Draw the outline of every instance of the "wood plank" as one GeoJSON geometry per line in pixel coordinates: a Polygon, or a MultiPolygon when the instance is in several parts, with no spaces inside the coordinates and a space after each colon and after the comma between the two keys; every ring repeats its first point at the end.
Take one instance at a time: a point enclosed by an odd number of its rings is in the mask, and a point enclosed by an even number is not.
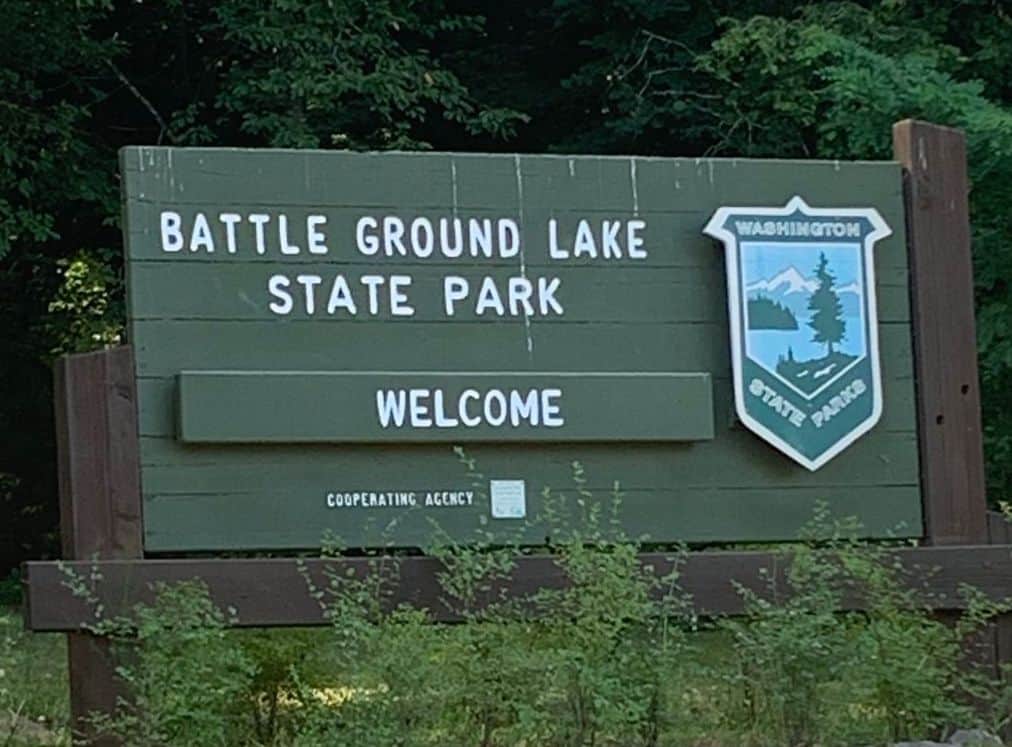
{"type": "MultiPolygon", "coordinates": [[[[364,211],[340,207],[274,206],[273,222],[283,210],[287,220],[289,240],[301,249],[297,255],[279,253],[279,227],[269,224],[265,231],[265,253],[259,254],[249,218],[249,204],[215,203],[213,209],[205,203],[158,205],[128,201],[130,222],[123,233],[131,248],[132,263],[169,265],[182,267],[231,265],[258,266],[281,263],[293,267],[324,263],[336,269],[366,266],[395,269],[441,268],[447,270],[474,268],[518,268],[521,257],[483,256],[450,258],[435,250],[425,259],[411,254],[366,258],[356,249],[356,223],[364,211]],[[204,213],[216,251],[186,249],[170,253],[163,251],[160,230],[161,210],[170,208],[179,214],[188,231],[198,211],[204,213]],[[325,235],[326,255],[309,253],[305,239],[306,221],[310,215],[323,215],[327,222],[318,229],[325,235]],[[218,216],[224,213],[238,213],[244,222],[236,226],[235,253],[229,253],[226,228],[218,216]]],[[[524,215],[528,228],[521,238],[524,266],[531,269],[609,269],[609,273],[626,269],[663,268],[686,274],[700,275],[700,279],[723,274],[721,255],[713,250],[712,242],[700,233],[701,211],[680,212],[646,211],[617,217],[612,211],[595,210],[592,205],[575,213],[537,205],[524,215]],[[621,259],[603,260],[601,256],[571,256],[561,261],[548,255],[548,222],[557,221],[560,247],[571,246],[577,220],[588,219],[597,231],[601,220],[643,219],[646,257],[632,261],[625,253],[621,259]]],[[[887,283],[899,282],[908,268],[901,202],[892,207],[879,206],[895,234],[877,243],[875,250],[876,278],[887,283]]],[[[430,217],[438,240],[439,214],[401,207],[395,214],[407,221],[417,216],[430,217]]],[[[490,209],[469,213],[479,219],[496,220],[504,216],[501,210],[490,209]]],[[[466,242],[468,220],[461,217],[463,236],[466,242]]]]}
{"type": "Polygon", "coordinates": [[[131,349],[125,346],[115,349],[64,357],[58,360],[55,369],[55,382],[61,504],[61,523],[64,557],[138,557],[142,551],[140,536],[141,520],[136,390],[131,349]]]}
{"type": "MultiPolygon", "coordinates": [[[[752,527],[765,540],[789,540],[811,519],[815,500],[829,500],[838,516],[864,516],[868,536],[917,536],[921,523],[914,434],[871,433],[862,443],[819,472],[796,471],[786,459],[771,459],[767,447],[742,430],[726,431],[722,441],[680,445],[643,444],[635,450],[618,450],[606,444],[564,444],[536,447],[476,444],[466,449],[484,479],[471,476],[450,447],[416,445],[395,450],[355,445],[299,445],[223,446],[187,445],[164,439],[145,439],[145,451],[154,461],[146,467],[145,492],[149,550],[171,550],[174,542],[185,550],[241,547],[244,541],[255,547],[318,547],[325,527],[354,544],[353,530],[361,530],[380,542],[384,526],[399,513],[383,510],[354,515],[329,509],[324,503],[330,491],[386,491],[477,490],[474,506],[430,513],[445,528],[451,524],[468,537],[489,517],[486,478],[525,478],[530,525],[526,543],[537,543],[543,491],[572,492],[574,462],[582,463],[587,487],[599,499],[610,498],[616,483],[622,493],[620,517],[631,535],[655,535],[658,516],[678,528],[679,537],[696,542],[727,541],[752,527]],[[234,537],[222,539],[210,536],[225,521],[234,537]],[[521,466],[535,459],[539,469],[533,474],[521,466]],[[734,471],[725,469],[730,460],[737,464],[734,471]],[[277,486],[283,486],[285,498],[280,500],[277,486]],[[165,534],[156,526],[164,521],[165,534]]],[[[400,542],[425,546],[430,522],[424,520],[400,542]]],[[[397,532],[408,531],[400,520],[397,532]]],[[[515,531],[511,524],[496,530],[515,531]]]]}
{"type": "MultiPolygon", "coordinates": [[[[146,544],[149,553],[296,549],[312,551],[322,547],[326,535],[334,536],[350,547],[429,547],[437,528],[465,543],[494,536],[497,541],[533,546],[544,542],[552,527],[546,520],[540,482],[526,481],[526,519],[491,519],[487,482],[476,486],[465,477],[415,483],[389,477],[356,484],[335,472],[329,480],[286,490],[282,500],[272,484],[248,487],[241,492],[146,493],[145,500],[147,523],[146,544]],[[413,506],[351,504],[351,496],[413,492],[416,502],[413,506]],[[427,505],[427,493],[462,493],[471,492],[467,505],[427,505]],[[328,493],[342,494],[345,504],[333,507],[328,506],[328,493]],[[226,534],[219,530],[225,521],[230,527],[226,534]]],[[[864,516],[862,535],[870,538],[917,537],[921,531],[917,485],[801,488],[681,488],[637,490],[623,488],[614,515],[626,534],[655,542],[683,541],[696,544],[736,541],[746,535],[758,542],[791,542],[812,519],[816,501],[827,501],[839,517],[864,516]]],[[[601,504],[607,517],[612,513],[611,491],[603,485],[584,504],[601,504]]],[[[574,515],[577,496],[570,484],[553,487],[556,501],[562,494],[574,515]]],[[[491,473],[496,479],[513,479],[519,474],[514,470],[491,473]]]]}
{"type": "MultiPolygon", "coordinates": [[[[361,578],[382,571],[391,581],[391,604],[406,603],[429,610],[436,621],[459,621],[461,612],[449,605],[436,577],[443,565],[433,558],[405,557],[379,568],[374,558],[320,559],[268,558],[250,559],[191,559],[100,562],[97,566],[104,580],[96,589],[108,615],[126,614],[136,603],[151,602],[155,583],[201,579],[208,587],[213,600],[222,608],[232,608],[236,627],[327,625],[317,600],[309,595],[307,577],[318,586],[326,585],[327,573],[341,577],[350,572],[361,578]],[[395,574],[389,564],[396,562],[395,574]]],[[[996,600],[1012,596],[1012,549],[1008,546],[952,546],[895,549],[893,558],[901,564],[910,587],[924,591],[922,602],[936,610],[959,610],[965,605],[959,589],[966,583],[996,600]]],[[[701,615],[730,615],[742,613],[743,605],[734,583],[761,592],[766,589],[768,575],[777,578],[784,568],[784,557],[765,552],[714,552],[690,554],[681,569],[680,582],[701,615]]],[[[74,631],[94,614],[84,601],[73,596],[65,586],[66,572],[53,562],[35,562],[26,564],[26,621],[31,630],[44,631],[74,631]]],[[[502,590],[519,599],[541,588],[563,588],[567,578],[551,558],[543,556],[519,557],[510,578],[490,589],[483,601],[497,599],[502,590]]],[[[641,562],[659,576],[670,572],[673,556],[658,553],[641,555],[641,562]]],[[[91,566],[86,561],[69,564],[69,572],[88,575],[91,566]]],[[[859,597],[845,597],[843,609],[859,609],[863,603],[859,597]]]]}
{"type": "MultiPolygon", "coordinates": [[[[364,445],[284,444],[171,444],[165,437],[177,435],[174,379],[181,371],[294,371],[338,373],[369,371],[675,373],[708,372],[719,386],[709,407],[717,449],[662,450],[652,441],[630,441],[619,425],[635,417],[636,393],[593,397],[613,413],[609,436],[622,461],[604,455],[592,440],[543,451],[518,443],[513,453],[471,444],[491,475],[525,480],[532,507],[543,488],[569,483],[572,461],[586,462],[597,489],[607,490],[614,479],[640,498],[660,501],[663,516],[686,517],[687,534],[704,542],[719,535],[715,515],[748,538],[751,523],[762,537],[790,538],[818,499],[831,495],[841,506],[866,512],[877,536],[899,521],[919,521],[901,169],[894,163],[864,163],[434,154],[360,154],[325,152],[144,149],[124,150],[131,339],[138,353],[145,494],[149,523],[168,521],[169,535],[150,528],[151,547],[169,551],[168,536],[189,549],[209,526],[226,533],[251,510],[262,512],[249,526],[257,531],[273,521],[280,504],[307,524],[299,543],[333,518],[318,505],[337,479],[352,484],[347,490],[378,488],[377,475],[392,485],[435,490],[457,487],[464,470],[451,453],[397,443],[399,459],[385,458],[364,445]],[[720,205],[784,204],[797,194],[818,207],[874,205],[896,232],[876,248],[886,415],[875,431],[815,478],[800,474],[776,451],[743,434],[732,413],[723,253],[700,229],[720,205]],[[411,275],[413,316],[393,318],[382,302],[375,318],[359,314],[348,320],[295,310],[281,318],[264,309],[269,275],[359,276],[366,271],[411,275]],[[354,238],[360,217],[428,220],[516,220],[521,248],[514,256],[445,258],[392,249],[367,257],[354,238]],[[559,277],[565,317],[461,313],[447,318],[441,303],[443,273],[501,281],[511,275],[559,277]],[[562,247],[574,241],[580,219],[600,228],[603,221],[642,221],[648,257],[558,259],[549,252],[549,226],[556,221],[562,247]],[[209,219],[216,250],[162,249],[161,211],[174,211],[188,228],[200,212],[209,219]],[[310,214],[326,217],[325,253],[311,255],[307,224],[310,214]],[[229,252],[222,212],[239,214],[234,254],[229,252]],[[260,252],[250,213],[268,215],[265,246],[260,252]],[[297,251],[281,240],[282,222],[297,251]],[[860,495],[841,494],[845,484],[860,495]]],[[[247,421],[250,412],[227,391],[197,409],[247,421]]],[[[632,525],[659,531],[643,519],[655,510],[641,502],[632,525]]],[[[297,425],[325,415],[306,406],[297,425]]]]}
{"type": "MultiPolygon", "coordinates": [[[[63,556],[66,560],[139,558],[142,554],[142,539],[136,392],[132,351],[128,346],[115,349],[63,357],[55,364],[55,402],[63,556]]],[[[78,630],[68,635],[71,714],[74,731],[95,747],[116,745],[114,740],[91,733],[88,716],[95,712],[112,714],[122,693],[117,683],[109,642],[78,630]]]]}
{"type": "Polygon", "coordinates": [[[1012,544],[1012,523],[1007,519],[1003,513],[991,510],[987,512],[988,528],[988,543],[1001,545],[1008,544],[1012,544]]]}
{"type": "Polygon", "coordinates": [[[602,374],[578,373],[286,372],[182,372],[178,377],[178,438],[185,443],[384,443],[564,442],[700,441],[714,438],[712,391],[709,373],[602,374]]]}
{"type": "Polygon", "coordinates": [[[974,312],[973,277],[970,237],[965,136],[960,131],[907,119],[893,126],[894,153],[906,170],[907,227],[911,261],[915,368],[919,394],[920,447],[927,535],[934,544],[960,544],[987,541],[986,506],[974,312]]]}
{"type": "MultiPolygon", "coordinates": [[[[142,436],[176,436],[175,410],[177,382],[176,377],[140,378],[138,385],[140,399],[139,428],[142,436]]],[[[887,379],[884,383],[886,402],[882,417],[876,429],[884,431],[910,433],[915,431],[914,386],[908,371],[908,376],[887,379]]],[[[733,398],[730,379],[716,377],[712,382],[713,395],[714,421],[722,427],[733,426],[735,419],[733,412],[733,398]]],[[[887,367],[886,376],[894,373],[892,367],[887,367]]]]}
{"type": "MultiPolygon", "coordinates": [[[[878,485],[916,485],[919,479],[915,432],[871,431],[861,444],[817,472],[798,471],[785,459],[770,459],[769,448],[742,429],[732,429],[721,435],[722,443],[711,441],[691,443],[643,443],[634,450],[621,450],[608,443],[519,445],[501,444],[474,444],[465,449],[479,471],[488,475],[513,471],[518,464],[535,457],[539,463],[538,481],[560,490],[572,485],[573,462],[582,463],[590,486],[609,490],[616,481],[625,489],[675,489],[687,487],[805,487],[850,486],[855,489],[878,485]],[[727,463],[735,463],[735,470],[727,470],[727,463]]],[[[237,445],[186,445],[167,438],[145,439],[145,489],[180,493],[193,479],[209,491],[260,485],[266,480],[278,480],[287,468],[308,481],[338,474],[350,482],[375,482],[376,475],[398,480],[406,478],[416,485],[441,478],[447,481],[463,479],[468,472],[449,444],[408,444],[395,450],[366,445],[343,444],[237,445]],[[223,475],[215,475],[215,465],[222,468],[223,475]]]]}
{"type": "MultiPolygon", "coordinates": [[[[994,673],[997,678],[1004,678],[1008,676],[1009,668],[1012,664],[1012,614],[1005,614],[998,617],[990,627],[990,645],[987,653],[994,666],[994,673]]],[[[987,512],[988,526],[988,543],[994,545],[1012,545],[1012,522],[1001,512],[990,510],[987,512]]],[[[1012,725],[1007,725],[1003,733],[1006,738],[1012,737],[1012,725]]]]}
{"type": "MultiPolygon", "coordinates": [[[[711,323],[670,325],[660,324],[573,323],[542,320],[492,323],[483,322],[413,323],[356,322],[342,325],[340,331],[318,322],[281,321],[138,321],[133,322],[131,342],[138,351],[138,377],[173,376],[184,370],[334,370],[341,367],[371,370],[398,370],[410,359],[412,370],[461,370],[461,360],[467,360],[467,371],[535,371],[564,370],[688,372],[707,371],[717,377],[731,377],[726,325],[711,323]]],[[[886,377],[903,376],[910,368],[911,337],[907,324],[880,324],[880,346],[883,352],[883,370],[886,377]]]]}
{"type": "MultiPolygon", "coordinates": [[[[334,326],[377,319],[402,324],[406,319],[393,316],[385,300],[373,315],[368,308],[368,290],[361,279],[376,273],[376,266],[361,264],[303,263],[295,268],[284,262],[234,263],[177,263],[167,261],[135,263],[131,269],[134,319],[218,320],[268,320],[279,321],[316,319],[334,326]],[[281,316],[269,307],[278,300],[267,289],[271,277],[283,276],[294,301],[291,311],[281,316]],[[335,282],[347,284],[354,307],[327,305],[335,282]],[[298,276],[323,279],[312,290],[313,308],[310,314],[298,276]]],[[[646,267],[621,267],[605,273],[591,267],[527,266],[524,273],[536,289],[539,280],[560,282],[552,297],[563,307],[566,321],[640,322],[657,323],[713,322],[727,324],[726,279],[720,267],[680,272],[646,267]]],[[[475,299],[486,277],[492,277],[506,304],[509,280],[521,276],[515,262],[509,267],[436,268],[428,265],[408,267],[399,263],[394,271],[412,279],[405,291],[413,312],[410,322],[439,322],[447,319],[443,294],[445,277],[461,278],[468,283],[469,298],[453,304],[454,319],[475,320],[475,299]]],[[[880,322],[908,322],[911,313],[905,270],[897,269],[878,279],[877,298],[880,322]]],[[[536,297],[531,301],[538,317],[543,316],[536,297]]],[[[485,311],[484,318],[495,317],[495,311],[485,311]]]]}
{"type": "Polygon", "coordinates": [[[550,205],[558,209],[583,209],[589,205],[613,211],[680,210],[706,212],[720,204],[746,204],[759,193],[783,204],[800,191],[810,204],[852,206],[853,199],[840,196],[860,194],[872,204],[899,197],[901,181],[898,167],[894,163],[728,159],[651,158],[612,156],[569,156],[438,153],[357,153],[353,152],[141,147],[121,150],[121,163],[130,196],[137,202],[244,202],[255,205],[278,205],[278,195],[286,195],[285,204],[412,208],[501,209],[504,204],[515,204],[526,214],[539,206],[550,205]]]}

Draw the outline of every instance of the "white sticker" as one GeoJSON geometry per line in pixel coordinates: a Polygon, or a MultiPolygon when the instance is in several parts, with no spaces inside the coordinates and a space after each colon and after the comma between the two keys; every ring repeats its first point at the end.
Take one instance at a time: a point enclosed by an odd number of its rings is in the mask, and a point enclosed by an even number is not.
{"type": "Polygon", "coordinates": [[[526,517],[525,482],[521,480],[490,480],[491,513],[493,518],[512,519],[522,518],[526,517]]]}

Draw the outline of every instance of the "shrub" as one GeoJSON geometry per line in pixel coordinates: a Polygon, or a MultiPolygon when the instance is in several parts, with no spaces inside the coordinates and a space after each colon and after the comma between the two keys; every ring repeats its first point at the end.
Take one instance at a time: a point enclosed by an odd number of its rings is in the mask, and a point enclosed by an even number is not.
{"type": "Polygon", "coordinates": [[[113,719],[97,718],[95,725],[101,731],[117,735],[128,745],[151,747],[179,747],[227,745],[243,743],[249,727],[244,718],[249,711],[242,699],[249,691],[255,672],[251,659],[243,650],[237,637],[227,634],[225,615],[213,606],[204,584],[198,582],[186,582],[175,585],[158,586],[156,602],[150,606],[139,606],[131,620],[110,620],[96,625],[96,632],[111,634],[118,643],[123,664],[116,669],[129,693],[113,719]]]}
{"type": "Polygon", "coordinates": [[[439,576],[446,606],[460,614],[461,624],[436,625],[428,612],[396,603],[392,596],[402,562],[396,555],[375,553],[368,574],[344,573],[335,563],[320,582],[303,569],[308,593],[319,602],[329,623],[329,634],[226,632],[226,617],[214,608],[200,583],[160,588],[157,603],[112,626],[122,639],[132,639],[131,655],[120,671],[130,693],[119,714],[102,725],[131,744],[144,745],[544,745],[548,747],[605,747],[609,745],[857,745],[936,736],[953,725],[999,728],[1007,722],[1010,689],[960,660],[965,643],[1008,607],[967,590],[968,612],[953,626],[938,620],[892,555],[894,546],[858,542],[855,522],[832,520],[823,505],[802,541],[776,550],[776,569],[758,590],[740,587],[745,612],[740,618],[698,621],[678,581],[684,549],[672,549],[665,572],[642,565],[639,542],[624,536],[616,520],[620,491],[602,499],[589,493],[580,465],[574,465],[573,489],[544,494],[551,541],[537,551],[554,559],[569,584],[518,597],[501,593],[519,557],[535,550],[489,546],[487,537],[462,545],[443,539],[430,549],[445,565],[439,576]]]}

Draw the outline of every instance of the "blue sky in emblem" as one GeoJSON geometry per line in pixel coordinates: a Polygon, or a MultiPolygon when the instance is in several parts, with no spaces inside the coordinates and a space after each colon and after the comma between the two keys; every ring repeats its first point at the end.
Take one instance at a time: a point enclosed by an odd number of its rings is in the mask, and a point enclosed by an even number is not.
{"type": "MultiPolygon", "coordinates": [[[[746,242],[741,243],[741,257],[746,324],[745,337],[747,354],[773,373],[788,349],[796,361],[815,360],[827,355],[827,345],[811,341],[815,331],[807,325],[812,313],[808,309],[808,299],[818,285],[816,274],[820,252],[825,253],[829,270],[835,277],[834,287],[841,301],[845,326],[844,337],[834,350],[847,355],[861,357],[866,351],[863,317],[864,311],[864,293],[861,269],[861,245],[856,243],[788,242],[746,242]],[[785,311],[779,312],[782,319],[794,315],[798,329],[749,329],[748,315],[751,302],[758,298],[767,299],[785,311]]],[[[823,372],[819,370],[811,373],[820,373],[828,380],[834,378],[838,370],[823,372]]]]}

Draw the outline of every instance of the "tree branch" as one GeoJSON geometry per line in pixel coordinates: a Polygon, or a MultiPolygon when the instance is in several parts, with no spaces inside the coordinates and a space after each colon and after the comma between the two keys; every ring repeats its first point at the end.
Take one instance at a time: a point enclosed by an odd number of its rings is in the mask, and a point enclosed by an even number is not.
{"type": "Polygon", "coordinates": [[[156,144],[160,145],[164,136],[171,142],[175,142],[165,120],[147,97],[144,96],[140,91],[125,75],[116,65],[112,60],[106,60],[107,64],[120,81],[147,110],[159,125],[160,129],[156,144]]]}

